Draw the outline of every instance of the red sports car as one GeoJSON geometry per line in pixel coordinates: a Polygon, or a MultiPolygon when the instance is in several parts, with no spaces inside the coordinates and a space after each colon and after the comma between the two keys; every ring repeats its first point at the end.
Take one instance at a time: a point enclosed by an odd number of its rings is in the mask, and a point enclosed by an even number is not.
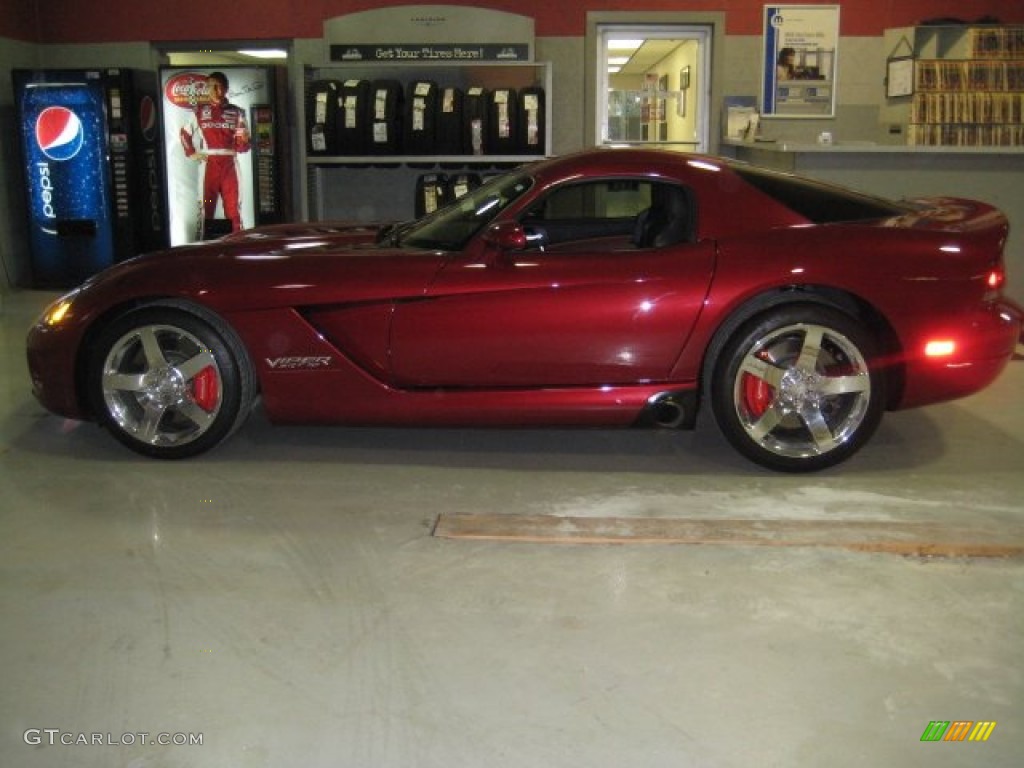
{"type": "Polygon", "coordinates": [[[47,409],[70,418],[96,420],[127,446],[150,457],[177,458],[198,454],[222,442],[243,422],[258,397],[272,422],[443,426],[693,426],[699,408],[707,403],[726,438],[745,456],[773,470],[819,470],[848,458],[869,439],[884,412],[973,394],[994,380],[1012,356],[1021,328],[1021,309],[1002,295],[1007,219],[987,204],[952,198],[895,202],[718,158],[636,149],[587,151],[510,170],[429,217],[389,226],[302,224],[253,229],[212,242],[150,254],[116,265],[53,304],[28,335],[28,357],[35,394],[47,409]]]}

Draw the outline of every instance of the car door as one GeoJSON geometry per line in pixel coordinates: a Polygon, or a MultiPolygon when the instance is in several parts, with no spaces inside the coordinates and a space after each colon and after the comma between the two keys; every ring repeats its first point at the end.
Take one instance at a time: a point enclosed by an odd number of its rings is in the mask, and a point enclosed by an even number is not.
{"type": "Polygon", "coordinates": [[[638,223],[649,219],[662,182],[618,178],[565,184],[552,191],[517,217],[531,244],[524,250],[504,250],[480,236],[444,267],[422,300],[401,303],[395,307],[391,338],[392,381],[399,387],[557,387],[618,385],[666,379],[702,308],[714,267],[714,244],[692,241],[694,207],[686,189],[675,188],[688,208],[679,214],[689,217],[672,242],[638,246],[634,239],[638,223]]]}

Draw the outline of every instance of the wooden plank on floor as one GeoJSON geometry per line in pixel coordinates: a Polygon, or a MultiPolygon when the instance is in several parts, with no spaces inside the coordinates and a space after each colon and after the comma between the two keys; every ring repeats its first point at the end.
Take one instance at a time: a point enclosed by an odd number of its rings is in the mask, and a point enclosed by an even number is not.
{"type": "Polygon", "coordinates": [[[1024,554],[1024,530],[982,525],[972,526],[892,521],[836,520],[642,518],[491,514],[440,514],[434,529],[434,535],[441,538],[579,544],[672,544],[795,547],[835,547],[859,551],[921,556],[964,557],[1016,557],[1024,554]]]}

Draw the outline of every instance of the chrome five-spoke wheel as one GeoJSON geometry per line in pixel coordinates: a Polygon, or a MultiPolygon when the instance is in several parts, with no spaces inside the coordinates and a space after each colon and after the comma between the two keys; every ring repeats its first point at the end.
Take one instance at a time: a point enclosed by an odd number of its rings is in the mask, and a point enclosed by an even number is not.
{"type": "Polygon", "coordinates": [[[191,442],[205,433],[214,422],[222,402],[221,375],[215,358],[200,340],[182,329],[165,325],[145,325],[128,332],[114,343],[106,357],[102,373],[103,396],[109,413],[118,427],[142,442],[156,446],[172,446],[191,442]]]}
{"type": "Polygon", "coordinates": [[[760,464],[776,469],[796,471],[820,469],[842,461],[858,449],[876,428],[882,412],[882,380],[869,366],[871,339],[855,321],[830,307],[801,307],[777,310],[745,327],[725,351],[714,386],[713,401],[716,417],[727,438],[743,453],[760,464]]]}
{"type": "Polygon", "coordinates": [[[167,458],[178,458],[202,452],[225,438],[242,421],[252,401],[253,383],[242,351],[230,332],[213,318],[205,318],[177,308],[160,306],[133,311],[119,318],[101,335],[96,346],[90,381],[93,405],[99,419],[121,441],[143,454],[167,458]]]}

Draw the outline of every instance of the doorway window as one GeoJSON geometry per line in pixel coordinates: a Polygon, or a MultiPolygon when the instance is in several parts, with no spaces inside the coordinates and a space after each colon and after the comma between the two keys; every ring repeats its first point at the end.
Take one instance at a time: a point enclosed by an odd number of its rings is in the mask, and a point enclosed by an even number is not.
{"type": "Polygon", "coordinates": [[[600,145],[656,145],[688,151],[708,152],[711,27],[699,25],[661,24],[657,25],[600,24],[597,30],[596,138],[600,145]]]}

